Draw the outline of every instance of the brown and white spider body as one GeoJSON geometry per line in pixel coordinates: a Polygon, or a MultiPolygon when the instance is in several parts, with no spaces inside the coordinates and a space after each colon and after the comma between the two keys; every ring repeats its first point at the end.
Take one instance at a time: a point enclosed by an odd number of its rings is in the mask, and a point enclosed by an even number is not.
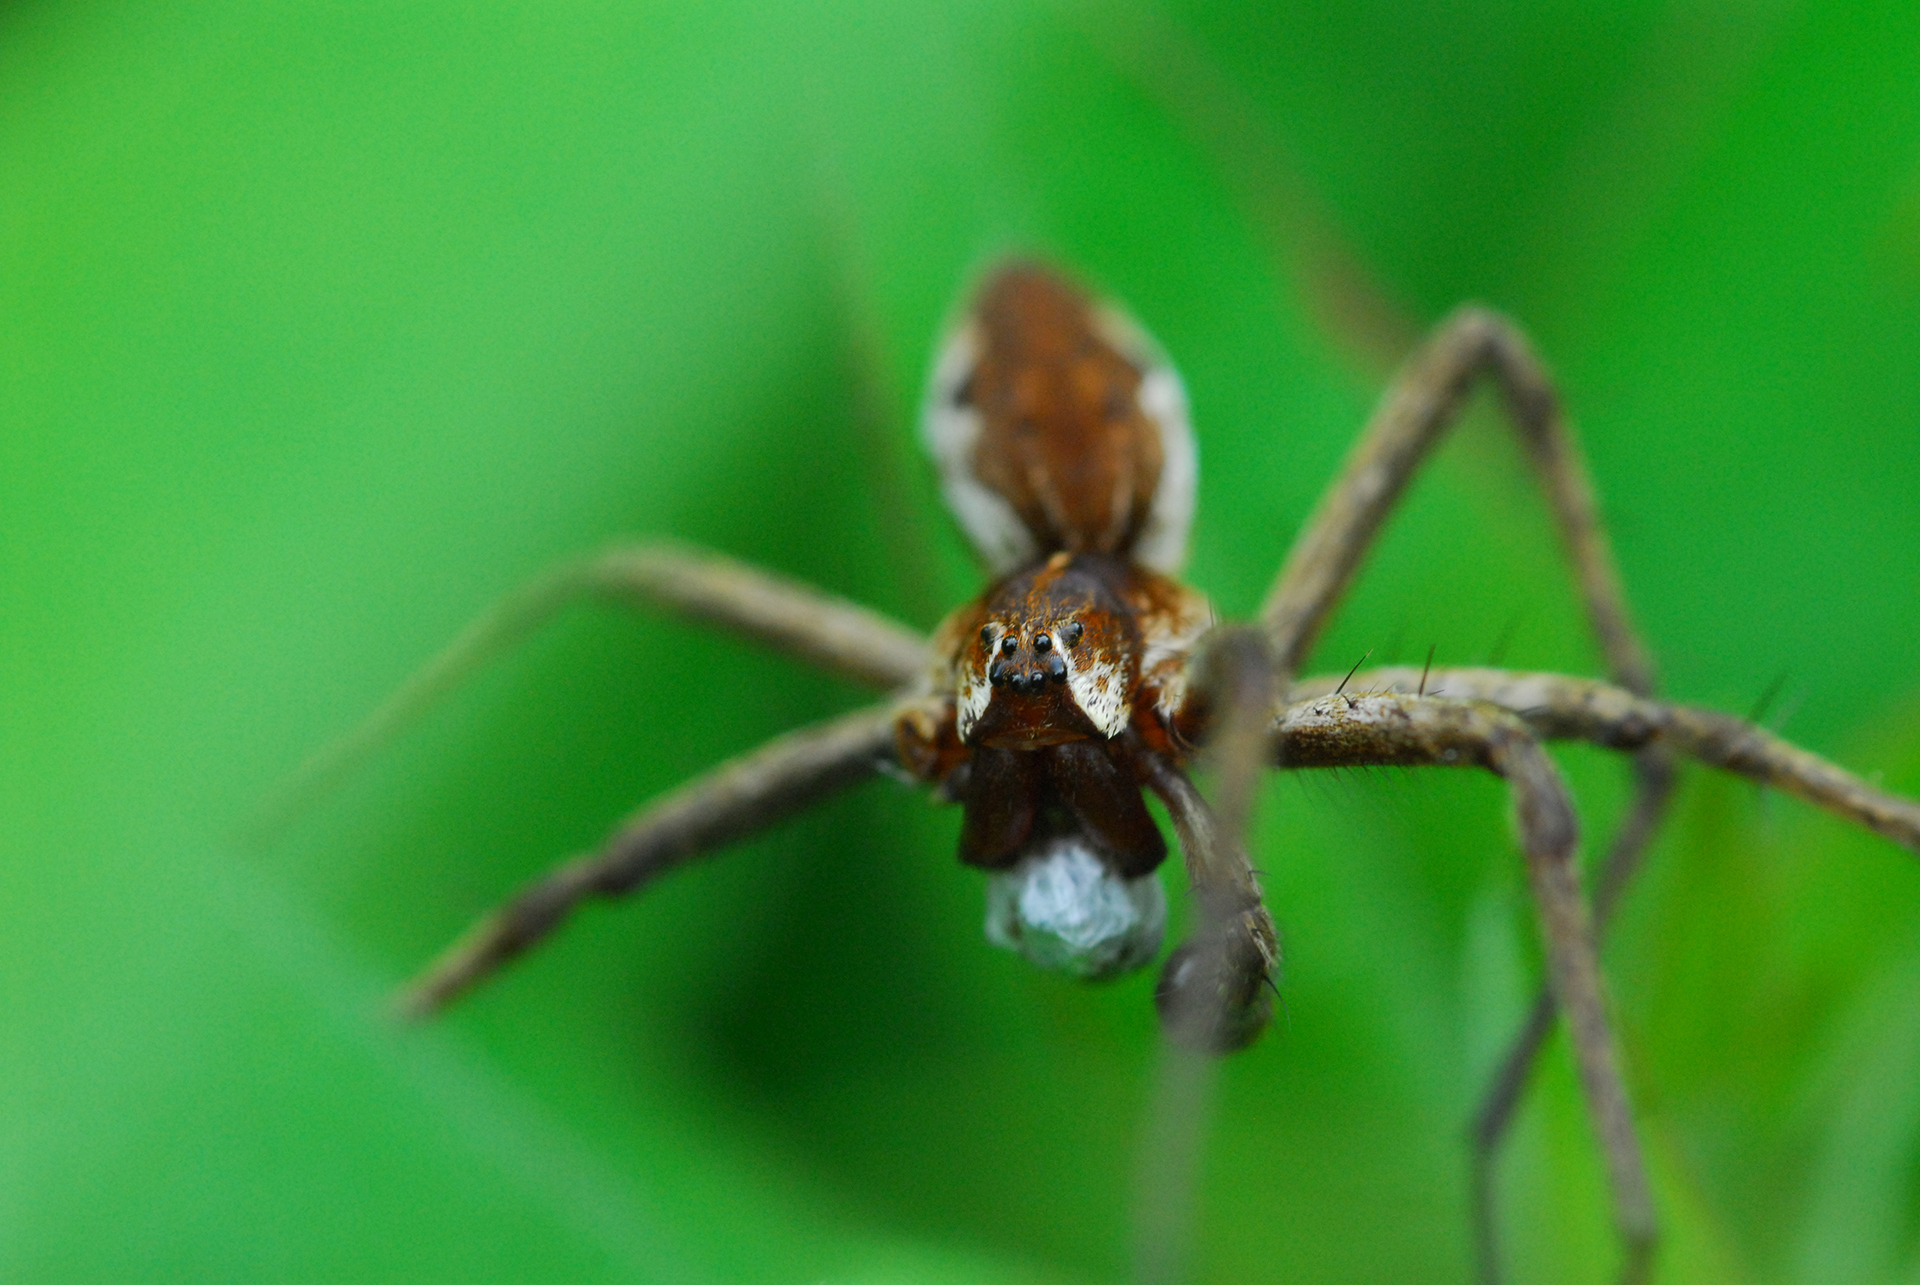
{"type": "Polygon", "coordinates": [[[1036,264],[1016,262],[993,271],[942,346],[935,362],[922,422],[924,440],[937,465],[948,504],[992,572],[1002,575],[1058,551],[1120,555],[1165,574],[1177,573],[1185,559],[1197,478],[1196,454],[1184,387],[1172,366],[1142,329],[1116,307],[1096,303],[1075,286],[1036,264]]]}
{"type": "Polygon", "coordinates": [[[1043,267],[1017,262],[990,273],[934,363],[923,428],[953,512],[986,563],[993,582],[926,637],[876,612],[717,555],[661,543],[623,544],[556,569],[485,615],[354,732],[308,761],[261,823],[274,828],[490,655],[570,604],[594,596],[664,605],[747,633],[889,693],[883,703],[783,736],[664,795],[623,823],[601,849],[559,865],[476,925],[408,988],[404,1009],[432,1012],[556,929],[583,900],[622,895],[884,769],[898,769],[963,807],[960,859],[989,872],[987,936],[1048,966],[1095,978],[1147,964],[1158,954],[1167,908],[1155,872],[1169,851],[1142,796],[1163,802],[1178,838],[1196,917],[1186,942],[1168,954],[1154,1000],[1174,1041],[1216,1053],[1247,1045],[1269,1021],[1277,938],[1242,840],[1260,770],[1379,765],[1481,768],[1507,782],[1549,977],[1474,1120],[1474,1203],[1482,1279],[1497,1278],[1494,1162],[1533,1063],[1560,1012],[1604,1157],[1628,1281],[1645,1279],[1658,1229],[1600,974],[1596,942],[1662,817],[1679,756],[1751,777],[1920,851],[1920,808],[1733,717],[1655,700],[1652,663],[1633,628],[1579,450],[1545,369],[1515,326],[1485,309],[1461,308],[1409,359],[1290,552],[1255,626],[1217,624],[1205,598],[1177,581],[1193,513],[1197,460],[1181,382],[1139,326],[1043,267]],[[1609,679],[1454,668],[1300,678],[1297,672],[1398,499],[1479,378],[1496,384],[1558,524],[1609,679]],[[1576,865],[1579,829],[1566,785],[1540,742],[1571,737],[1632,754],[1635,796],[1598,870],[1590,906],[1576,865]],[[1203,749],[1216,765],[1212,806],[1193,787],[1186,770],[1203,749]]]}
{"type": "Polygon", "coordinates": [[[959,857],[997,874],[989,893],[988,936],[1046,965],[1097,977],[1149,961],[1157,951],[1166,911],[1155,873],[1168,849],[1140,794],[1152,777],[1149,754],[1183,759],[1193,733],[1186,678],[1189,655],[1214,618],[1206,598],[1170,577],[1184,558],[1196,480],[1194,445],[1179,377],[1136,325],[1050,272],[1016,263],[991,275],[936,361],[922,426],[954,513],[997,578],[980,597],[953,612],[934,634],[929,699],[902,711],[896,728],[901,762],[965,809],[959,857]]]}

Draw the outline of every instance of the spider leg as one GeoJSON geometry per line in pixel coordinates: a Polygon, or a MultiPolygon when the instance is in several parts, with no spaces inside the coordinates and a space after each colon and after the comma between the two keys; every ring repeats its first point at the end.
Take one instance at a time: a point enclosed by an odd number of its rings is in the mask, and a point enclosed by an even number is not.
{"type": "Polygon", "coordinates": [[[621,544],[559,565],[495,604],[353,729],[315,753],[291,774],[258,811],[247,833],[256,844],[268,840],[483,663],[576,603],[599,599],[672,608],[698,619],[727,626],[854,679],[885,690],[914,682],[924,672],[926,643],[912,630],[876,612],[805,585],[712,552],[671,543],[621,544]]]}
{"type": "MultiPolygon", "coordinates": [[[[1396,377],[1344,468],[1293,547],[1261,613],[1277,657],[1284,686],[1290,683],[1408,482],[1456,417],[1474,382],[1482,373],[1494,379],[1556,519],[1609,674],[1618,685],[1642,697],[1654,693],[1654,666],[1634,630],[1582,456],[1548,373],[1517,326],[1492,310],[1468,305],[1444,321],[1396,377]]],[[[1472,1130],[1480,1262],[1484,1281],[1498,1280],[1492,1169],[1528,1074],[1550,1024],[1551,998],[1544,990],[1481,1104],[1472,1130]]],[[[1604,931],[1611,909],[1636,869],[1662,818],[1673,786],[1673,764],[1665,747],[1651,744],[1637,755],[1633,800],[1597,875],[1607,905],[1596,916],[1596,931],[1604,931]]]]}
{"type": "Polygon", "coordinates": [[[883,704],[783,736],[722,765],[654,801],[620,826],[599,851],[567,861],[530,885],[459,938],[402,992],[395,1005],[405,1016],[426,1017],[556,929],[577,904],[586,898],[622,896],[690,859],[751,834],[874,773],[893,752],[895,708],[883,704]]]}
{"type": "MultiPolygon", "coordinates": [[[[1556,1014],[1555,991],[1544,985],[1536,994],[1522,1026],[1510,1042],[1474,1114],[1470,1128],[1475,1236],[1481,1285],[1498,1285],[1500,1279],[1497,1161],[1533,1069],[1552,1031],[1556,1014]]],[[[1593,893],[1592,934],[1596,944],[1604,941],[1620,898],[1656,834],[1671,798],[1676,774],[1670,755],[1659,749],[1639,751],[1633,762],[1634,786],[1628,812],[1616,830],[1599,867],[1593,893]]]]}
{"type": "Polygon", "coordinates": [[[1150,787],[1165,804],[1177,831],[1199,918],[1191,937],[1169,956],[1154,996],[1168,1040],[1161,1059],[1138,1170],[1134,1279],[1142,1285],[1179,1281],[1214,1077],[1213,1056],[1248,1044],[1270,1021],[1278,938],[1246,852],[1246,835],[1263,767],[1274,701],[1271,664],[1261,633],[1245,626],[1217,629],[1201,644],[1195,668],[1198,687],[1212,709],[1219,710],[1206,747],[1215,765],[1215,801],[1211,807],[1174,762],[1151,750],[1142,753],[1150,787]]]}
{"type": "MultiPolygon", "coordinates": [[[[1920,803],[1890,794],[1748,722],[1714,711],[1659,703],[1595,680],[1561,675],[1468,668],[1424,672],[1407,666],[1363,672],[1351,681],[1362,690],[1414,690],[1419,682],[1461,699],[1491,702],[1517,714],[1541,738],[1576,738],[1614,749],[1641,749],[1636,768],[1649,762],[1643,748],[1656,740],[1678,753],[1789,793],[1920,854],[1920,803]]],[[[1552,1028],[1554,1009],[1550,993],[1537,997],[1518,1038],[1511,1044],[1473,1121],[1475,1224],[1482,1280],[1496,1282],[1493,1159],[1531,1066],[1552,1028]]],[[[1630,870],[1620,854],[1637,850],[1658,817],[1643,786],[1639,803],[1630,811],[1594,889],[1595,932],[1603,935],[1630,870]]],[[[1333,693],[1340,678],[1324,676],[1297,682],[1293,695],[1303,698],[1333,693]]]]}
{"type": "Polygon", "coordinates": [[[1620,685],[1643,695],[1653,688],[1653,667],[1632,626],[1580,451],[1545,370],[1516,326],[1485,307],[1467,306],[1444,321],[1395,378],[1345,466],[1294,545],[1260,613],[1282,675],[1294,676],[1392,509],[1426,457],[1454,420],[1476,378],[1484,372],[1496,381],[1565,539],[1588,615],[1612,677],[1620,685]]]}
{"type": "Polygon", "coordinates": [[[1215,803],[1210,808],[1186,776],[1166,756],[1145,750],[1149,787],[1162,799],[1175,825],[1200,919],[1193,936],[1169,957],[1155,995],[1164,1028],[1175,1042],[1206,1052],[1228,1052],[1250,1043],[1270,1020],[1272,983],[1278,957],[1276,932],[1245,849],[1246,832],[1263,767],[1274,702],[1271,665],[1262,636],[1250,627],[1216,629],[1201,645],[1196,668],[1200,693],[1210,708],[1217,711],[1205,748],[1216,767],[1215,803]]]}
{"type": "Polygon", "coordinates": [[[1276,728],[1275,757],[1280,766],[1404,765],[1480,766],[1505,778],[1509,785],[1546,953],[1552,991],[1568,1021],[1580,1081],[1605,1159],[1616,1227],[1624,1246],[1623,1282],[1644,1281],[1657,1237],[1657,1222],[1607,1013],[1595,941],[1576,867],[1577,824],[1564,784],[1550,758],[1519,717],[1493,706],[1432,697],[1381,694],[1298,702],[1284,710],[1276,728]]]}
{"type": "MultiPolygon", "coordinates": [[[[1637,751],[1657,742],[1677,754],[1793,795],[1920,854],[1920,802],[1888,792],[1750,722],[1717,711],[1647,699],[1599,680],[1558,674],[1473,668],[1431,670],[1427,684],[1453,698],[1496,705],[1519,717],[1541,739],[1581,739],[1607,749],[1637,751]]],[[[1373,692],[1403,692],[1413,688],[1423,671],[1410,667],[1388,667],[1356,674],[1349,685],[1373,692]]],[[[1329,675],[1303,679],[1294,686],[1294,698],[1307,701],[1332,694],[1340,678],[1329,675]]],[[[1603,879],[1596,890],[1596,922],[1611,908],[1615,894],[1603,879]]]]}

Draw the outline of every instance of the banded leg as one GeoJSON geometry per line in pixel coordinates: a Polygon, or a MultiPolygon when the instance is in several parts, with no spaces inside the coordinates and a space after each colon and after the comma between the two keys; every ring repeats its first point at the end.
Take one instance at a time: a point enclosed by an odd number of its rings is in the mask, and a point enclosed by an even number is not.
{"type": "Polygon", "coordinates": [[[258,812],[247,833],[256,843],[268,840],[483,663],[575,604],[595,599],[667,607],[698,619],[727,626],[871,686],[891,690],[916,681],[924,671],[926,642],[907,627],[869,609],[722,555],[674,543],[619,545],[557,566],[496,604],[408,680],[357,727],[315,753],[292,774],[258,812]]]}
{"type": "Polygon", "coordinates": [[[1644,1281],[1657,1235],[1654,1210],[1607,1013],[1596,948],[1576,867],[1577,823],[1558,771],[1521,719],[1494,706],[1431,697],[1377,694],[1351,697],[1336,695],[1290,705],[1278,720],[1274,745],[1276,764],[1287,768],[1377,765],[1480,766],[1503,777],[1509,784],[1556,1000],[1567,1016],[1580,1081],[1605,1159],[1616,1228],[1624,1247],[1622,1282],[1644,1281]]]}
{"type": "Polygon", "coordinates": [[[876,772],[893,753],[893,707],[877,706],[780,737],[691,781],[649,805],[624,823],[599,851],[561,864],[469,930],[414,980],[399,997],[395,1006],[408,1017],[428,1016],[556,929],[582,899],[625,895],[680,864],[753,833],[876,772]]]}
{"type": "MultiPolygon", "coordinates": [[[[1289,686],[1389,513],[1432,448],[1455,419],[1475,380],[1484,373],[1495,381],[1558,524],[1611,679],[1637,696],[1653,695],[1654,666],[1634,631],[1582,456],[1548,374],[1520,331],[1500,314],[1470,305],[1445,320],[1395,379],[1337,480],[1296,542],[1261,614],[1276,654],[1283,687],[1289,686]]],[[[1544,989],[1525,1027],[1511,1046],[1478,1113],[1473,1130],[1476,1240],[1483,1281],[1491,1283],[1499,1276],[1493,1166],[1529,1072],[1551,1024],[1551,997],[1544,989]]],[[[1606,903],[1597,925],[1603,930],[1617,897],[1637,868],[1672,795],[1673,766],[1665,747],[1655,744],[1637,754],[1632,802],[1602,864],[1598,882],[1606,903]]]]}

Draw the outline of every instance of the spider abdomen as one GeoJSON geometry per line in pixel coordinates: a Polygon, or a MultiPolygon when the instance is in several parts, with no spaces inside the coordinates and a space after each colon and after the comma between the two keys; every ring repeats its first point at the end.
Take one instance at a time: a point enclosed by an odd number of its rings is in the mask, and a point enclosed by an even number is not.
{"type": "Polygon", "coordinates": [[[922,430],[940,469],[948,504],[988,565],[1000,573],[1059,551],[1126,556],[1164,573],[1177,570],[1184,557],[1198,467],[1181,380],[1150,338],[1116,307],[1096,302],[1078,287],[1037,264],[1016,261],[999,267],[984,279],[972,307],[941,348],[929,389],[922,430]]]}

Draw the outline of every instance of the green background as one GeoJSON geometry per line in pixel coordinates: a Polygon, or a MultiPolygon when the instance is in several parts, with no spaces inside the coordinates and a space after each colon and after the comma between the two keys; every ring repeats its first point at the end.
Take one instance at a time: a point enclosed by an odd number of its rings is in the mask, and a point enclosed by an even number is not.
{"type": "MultiPolygon", "coordinates": [[[[930,624],[980,583],[915,449],[910,422],[931,341],[969,271],[1007,246],[1041,249],[1127,301],[1182,365],[1195,406],[1203,463],[1191,578],[1232,615],[1249,613],[1400,353],[1454,302],[1477,296],[1518,315],[1566,383],[1637,610],[1674,696],[1744,713],[1778,679],[1784,732],[1896,788],[1920,792],[1920,19],[1913,5],[1672,4],[701,4],[15,0],[0,10],[0,1278],[28,1281],[1114,1282],[1128,1272],[1141,1130],[1156,1067],[1149,974],[1094,990],[1034,971],[981,940],[981,879],[951,858],[957,817],[882,781],[573,927],[436,1027],[401,1031],[379,1017],[381,998],[486,905],[690,772],[861,696],[735,640],[663,619],[582,611],[488,670],[268,851],[228,838],[278,778],[367,709],[487,603],[554,560],[629,532],[696,539],[930,624]]],[[[1906,854],[1792,803],[1695,771],[1607,955],[1631,1082],[1667,1229],[1661,1281],[1911,1281],[1920,1271],[1920,878],[1906,854]]],[[[1195,1277],[1213,1282],[1466,1280],[1465,1119],[1534,982],[1538,960],[1499,788],[1471,776],[1381,772],[1275,781],[1257,843],[1289,958],[1281,1024],[1222,1072],[1193,1235],[1195,1277]]],[[[1420,657],[1592,670],[1551,535],[1517,454],[1483,408],[1420,483],[1318,656],[1318,668],[1420,657]]],[[[1502,1171],[1516,1278],[1598,1282],[1613,1262],[1596,1155],[1557,1039],[1502,1171]]],[[[1619,765],[1577,749],[1561,754],[1596,833],[1620,806],[1619,765]]]]}

